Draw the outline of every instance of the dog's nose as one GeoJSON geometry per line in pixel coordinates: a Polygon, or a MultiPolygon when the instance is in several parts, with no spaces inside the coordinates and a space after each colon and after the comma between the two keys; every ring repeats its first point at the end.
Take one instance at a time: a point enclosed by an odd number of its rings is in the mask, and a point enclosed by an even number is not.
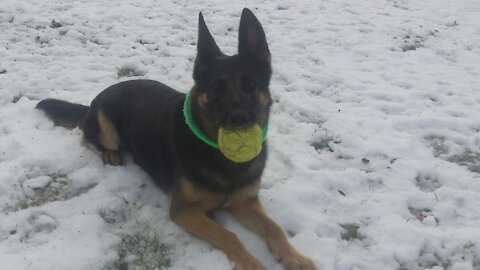
{"type": "Polygon", "coordinates": [[[241,127],[246,125],[250,120],[249,114],[245,110],[241,109],[234,109],[230,114],[228,120],[228,124],[233,127],[241,127]]]}

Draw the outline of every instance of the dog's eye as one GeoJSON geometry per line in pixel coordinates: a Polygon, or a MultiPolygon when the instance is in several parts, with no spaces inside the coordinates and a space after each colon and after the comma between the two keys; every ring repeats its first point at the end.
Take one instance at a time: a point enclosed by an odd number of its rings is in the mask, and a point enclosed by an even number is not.
{"type": "Polygon", "coordinates": [[[252,91],[256,89],[257,85],[255,81],[251,78],[247,76],[243,76],[242,79],[242,85],[244,89],[248,91],[252,91]]]}

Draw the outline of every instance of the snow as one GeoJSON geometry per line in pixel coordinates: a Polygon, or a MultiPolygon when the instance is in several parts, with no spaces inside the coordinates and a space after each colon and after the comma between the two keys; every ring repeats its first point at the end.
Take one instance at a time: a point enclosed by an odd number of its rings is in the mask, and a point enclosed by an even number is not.
{"type": "MultiPolygon", "coordinates": [[[[262,184],[261,199],[269,213],[288,234],[290,242],[302,253],[311,257],[320,269],[411,269],[450,270],[480,269],[480,21],[480,2],[472,0],[291,1],[142,1],[80,1],[2,0],[0,7],[0,187],[0,269],[114,269],[122,259],[120,248],[129,235],[138,239],[124,259],[133,267],[135,258],[140,258],[149,270],[162,264],[155,259],[163,255],[147,248],[157,242],[166,245],[171,269],[230,269],[231,265],[222,252],[185,232],[168,219],[169,200],[136,165],[130,162],[124,167],[105,166],[97,153],[83,146],[81,131],[56,127],[40,112],[33,109],[39,100],[50,97],[87,104],[102,90],[113,83],[131,78],[118,76],[119,72],[160,81],[184,93],[192,86],[192,70],[195,51],[198,12],[202,11],[211,32],[224,52],[232,55],[236,50],[238,21],[243,7],[250,7],[264,26],[272,56],[274,73],[270,84],[274,102],[269,132],[269,159],[262,184]]],[[[237,234],[246,247],[270,269],[282,269],[259,238],[241,227],[224,212],[216,216],[220,223],[237,234]]]]}
{"type": "Polygon", "coordinates": [[[38,176],[40,177],[32,178],[31,178],[27,180],[23,183],[24,185],[24,189],[28,189],[26,188],[33,189],[39,189],[44,188],[50,183],[51,179],[49,176],[38,176]]]}

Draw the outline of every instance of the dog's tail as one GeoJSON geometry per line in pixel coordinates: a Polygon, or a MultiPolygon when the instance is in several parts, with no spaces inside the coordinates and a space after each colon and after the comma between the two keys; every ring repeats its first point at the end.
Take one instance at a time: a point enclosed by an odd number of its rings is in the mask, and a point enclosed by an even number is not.
{"type": "Polygon", "coordinates": [[[88,111],[89,107],[84,105],[67,102],[62,100],[54,99],[44,99],[37,104],[36,108],[41,110],[45,112],[50,119],[52,119],[55,125],[62,126],[66,128],[72,129],[76,127],[80,127],[80,129],[83,129],[83,123],[88,111]]]}

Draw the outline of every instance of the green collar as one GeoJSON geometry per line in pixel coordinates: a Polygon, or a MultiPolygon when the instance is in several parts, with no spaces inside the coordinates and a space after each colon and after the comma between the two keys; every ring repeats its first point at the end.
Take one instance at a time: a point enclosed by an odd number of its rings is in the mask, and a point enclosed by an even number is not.
{"type": "MultiPolygon", "coordinates": [[[[205,135],[198,126],[194,120],[192,115],[191,108],[191,90],[186,96],[185,98],[183,110],[184,117],[186,122],[190,129],[196,136],[198,138],[205,143],[211,147],[219,149],[219,147],[218,143],[212,140],[205,135]]],[[[267,136],[268,130],[268,124],[263,128],[262,135],[262,141],[265,141],[267,136]]]]}

